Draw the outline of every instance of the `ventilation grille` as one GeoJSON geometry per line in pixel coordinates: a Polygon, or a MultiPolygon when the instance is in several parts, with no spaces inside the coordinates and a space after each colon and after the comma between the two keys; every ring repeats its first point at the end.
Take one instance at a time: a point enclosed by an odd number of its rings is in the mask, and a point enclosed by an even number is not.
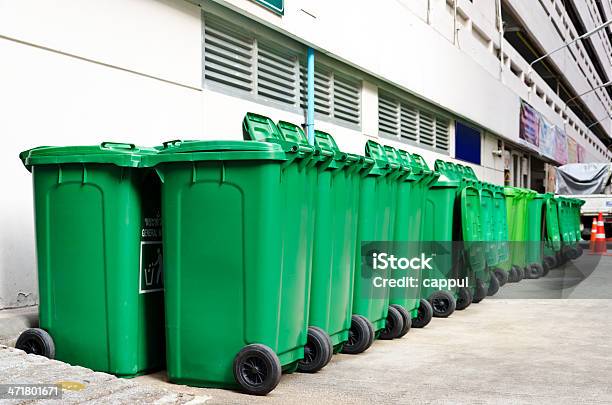
{"type": "Polygon", "coordinates": [[[278,101],[289,104],[297,104],[297,70],[298,66],[297,57],[288,53],[282,53],[273,49],[271,45],[266,45],[260,42],[258,47],[257,70],[257,93],[262,96],[278,101]]]}
{"type": "Polygon", "coordinates": [[[335,74],[333,82],[333,116],[341,120],[356,124],[360,124],[360,88],[359,83],[335,74]]]}
{"type": "Polygon", "coordinates": [[[396,137],[404,139],[444,151],[448,151],[449,145],[449,134],[450,120],[441,116],[435,114],[421,109],[411,104],[405,102],[401,102],[396,98],[383,92],[379,92],[378,106],[379,130],[380,134],[390,137],[396,137]]]}
{"type": "Polygon", "coordinates": [[[205,25],[204,46],[204,79],[224,84],[228,86],[247,91],[252,91],[254,82],[253,73],[253,69],[254,39],[230,26],[225,25],[219,22],[207,21],[205,25]]]}

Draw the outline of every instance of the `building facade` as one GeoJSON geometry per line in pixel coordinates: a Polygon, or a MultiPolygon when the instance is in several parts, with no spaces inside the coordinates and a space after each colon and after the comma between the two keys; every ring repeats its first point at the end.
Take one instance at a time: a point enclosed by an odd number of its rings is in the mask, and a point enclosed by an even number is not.
{"type": "Polygon", "coordinates": [[[289,0],[279,1],[90,0],[26,1],[0,0],[0,127],[4,142],[0,164],[4,187],[0,224],[0,309],[31,305],[37,302],[31,178],[17,157],[20,151],[39,145],[93,144],[108,140],[154,145],[169,139],[242,139],[241,120],[250,111],[302,125],[305,121],[307,48],[315,49],[315,128],[330,132],[344,151],[362,153],[367,138],[422,154],[431,166],[439,158],[470,164],[481,179],[495,183],[531,187],[543,191],[555,166],[567,161],[610,162],[612,88],[605,87],[583,94],[612,80],[612,47],[610,27],[529,67],[533,60],[611,19],[611,0],[391,0],[374,2],[362,1],[289,0]],[[556,142],[557,149],[545,150],[547,135],[556,142]],[[535,131],[524,118],[536,116],[539,124],[535,131]],[[536,143],[521,134],[531,131],[539,138],[536,143]]]}

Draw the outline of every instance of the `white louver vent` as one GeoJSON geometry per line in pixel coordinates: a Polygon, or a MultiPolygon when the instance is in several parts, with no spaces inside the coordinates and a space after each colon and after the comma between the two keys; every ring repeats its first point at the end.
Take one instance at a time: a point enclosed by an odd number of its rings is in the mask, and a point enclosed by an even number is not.
{"type": "Polygon", "coordinates": [[[231,26],[218,21],[206,20],[204,31],[204,78],[208,80],[246,91],[252,91],[254,83],[253,70],[254,51],[253,47],[254,39],[231,26]]]}
{"type": "MultiPolygon", "coordinates": [[[[315,112],[329,116],[331,115],[331,101],[332,97],[331,80],[331,72],[315,67],[315,112]]],[[[300,73],[301,97],[300,102],[302,108],[306,109],[307,86],[306,70],[306,66],[300,66],[300,73]]]]}
{"type": "Polygon", "coordinates": [[[359,82],[353,81],[334,73],[333,88],[333,117],[355,124],[360,124],[360,91],[361,91],[359,82]]]}
{"type": "MultiPolygon", "coordinates": [[[[228,91],[234,96],[252,99],[258,102],[289,105],[297,109],[306,109],[306,68],[304,62],[305,50],[303,46],[281,37],[250,32],[246,27],[236,25],[209,14],[204,19],[204,86],[223,92],[228,91]]],[[[339,123],[348,123],[352,125],[361,125],[361,82],[357,79],[315,62],[315,112],[321,116],[330,118],[339,123]]]]}
{"type": "Polygon", "coordinates": [[[449,145],[449,132],[450,120],[436,114],[425,111],[407,102],[401,102],[393,96],[379,91],[379,104],[378,113],[380,134],[389,137],[397,137],[421,144],[428,147],[438,149],[444,151],[448,151],[449,145]]]}
{"type": "Polygon", "coordinates": [[[258,47],[257,70],[257,93],[262,96],[278,101],[289,104],[297,104],[298,90],[298,61],[297,57],[288,53],[283,54],[271,46],[259,42],[258,47]]]}

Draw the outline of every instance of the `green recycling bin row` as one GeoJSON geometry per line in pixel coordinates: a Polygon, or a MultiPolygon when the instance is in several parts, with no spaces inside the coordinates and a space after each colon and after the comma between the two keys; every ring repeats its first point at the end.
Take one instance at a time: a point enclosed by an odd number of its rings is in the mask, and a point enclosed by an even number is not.
{"type": "MultiPolygon", "coordinates": [[[[515,259],[505,242],[516,229],[506,229],[507,202],[514,204],[501,187],[479,182],[472,169],[439,160],[432,171],[421,156],[368,140],[364,156],[341,152],[330,133],[315,131],[314,145],[310,145],[300,126],[248,113],[243,122],[243,141],[169,141],[154,149],[107,141],[99,146],[41,147],[23,152],[20,157],[33,176],[40,299],[40,327],[22,333],[16,345],[30,352],[129,378],[166,367],[170,381],[196,386],[238,388],[252,394],[266,394],[276,387],[283,373],[319,371],[338,353],[358,354],[368,349],[375,339],[401,338],[412,327],[425,327],[433,317],[445,317],[490,294],[494,270],[515,259]],[[410,241],[409,255],[436,250],[457,239],[461,245],[439,258],[429,278],[468,280],[468,284],[447,290],[425,285],[401,289],[375,288],[361,244],[373,241],[410,241]]],[[[542,236],[555,251],[576,239],[575,203],[545,197],[541,202],[543,218],[557,214],[556,228],[547,225],[542,236]]],[[[522,238],[534,237],[522,228],[522,238]]]]}

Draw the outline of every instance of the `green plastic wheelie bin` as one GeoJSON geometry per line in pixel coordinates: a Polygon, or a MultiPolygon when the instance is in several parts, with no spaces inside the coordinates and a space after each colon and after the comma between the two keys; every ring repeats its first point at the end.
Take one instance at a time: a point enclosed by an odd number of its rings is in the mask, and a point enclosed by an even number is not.
{"type": "Polygon", "coordinates": [[[565,197],[558,197],[558,212],[560,233],[562,242],[561,252],[563,261],[577,259],[579,252],[576,246],[578,241],[576,237],[575,226],[572,209],[572,199],[565,197]]]}
{"type": "Polygon", "coordinates": [[[542,237],[544,241],[544,255],[543,262],[544,272],[543,276],[547,275],[551,269],[557,267],[560,263],[561,239],[559,229],[559,222],[558,215],[557,200],[552,193],[546,193],[544,196],[544,225],[543,229],[544,233],[542,237]]]}
{"type": "Polygon", "coordinates": [[[513,187],[505,187],[504,192],[506,199],[508,222],[508,239],[510,243],[510,255],[511,267],[510,280],[516,282],[525,278],[526,255],[526,248],[525,244],[526,240],[527,222],[527,199],[530,194],[529,190],[513,187]]]}
{"type": "Polygon", "coordinates": [[[315,232],[309,318],[309,324],[323,329],[330,335],[334,353],[341,351],[350,354],[361,353],[372,344],[374,334],[367,320],[359,315],[352,315],[353,286],[356,255],[357,220],[359,201],[359,186],[365,157],[342,152],[331,135],[321,131],[315,131],[315,145],[323,154],[332,153],[333,160],[320,166],[317,189],[315,232]]]}
{"type": "MultiPolygon", "coordinates": [[[[263,395],[273,390],[280,380],[282,371],[294,371],[304,356],[307,334],[310,276],[314,222],[312,216],[313,170],[309,170],[314,148],[290,142],[228,141],[179,141],[167,144],[155,155],[143,160],[147,166],[154,167],[162,182],[162,202],[165,256],[164,269],[168,377],[170,381],[194,386],[240,388],[247,393],[263,395]]],[[[253,130],[257,123],[245,121],[245,131],[253,130]]]]}
{"type": "MultiPolygon", "coordinates": [[[[363,328],[364,323],[359,320],[352,321],[352,297],[354,274],[355,246],[353,242],[356,238],[360,172],[362,167],[363,157],[341,152],[330,134],[320,131],[315,131],[315,153],[318,171],[314,202],[315,220],[309,314],[309,334],[304,359],[299,363],[298,370],[304,372],[316,372],[327,364],[333,352],[338,352],[346,345],[346,352],[357,353],[366,349],[372,341],[368,328],[363,328]]],[[[300,144],[307,145],[307,139],[302,129],[294,124],[280,121],[277,125],[280,133],[287,140],[292,140],[300,144]]]]}
{"type": "Polygon", "coordinates": [[[455,311],[459,297],[459,290],[468,291],[465,287],[450,286],[446,288],[440,288],[441,281],[459,278],[453,255],[453,225],[455,213],[454,207],[456,195],[460,185],[459,181],[451,179],[435,170],[436,175],[435,180],[431,182],[425,201],[425,210],[423,220],[423,237],[424,251],[431,255],[435,254],[436,258],[430,271],[424,272],[421,284],[421,296],[429,301],[432,307],[434,317],[448,317],[455,311]],[[435,280],[437,285],[432,284],[435,280]]]}
{"type": "Polygon", "coordinates": [[[458,289],[459,297],[457,304],[457,309],[464,309],[473,302],[478,303],[487,296],[488,288],[491,281],[490,273],[487,269],[481,243],[481,212],[480,183],[476,180],[466,177],[462,167],[456,164],[438,159],[435,163],[435,169],[440,172],[459,182],[454,205],[455,212],[453,228],[453,247],[457,250],[454,254],[459,273],[459,278],[468,280],[467,287],[458,289]]]}
{"type": "Polygon", "coordinates": [[[510,252],[508,240],[508,221],[506,203],[506,199],[503,186],[494,186],[494,215],[495,237],[495,243],[497,255],[497,264],[494,273],[502,285],[511,280],[511,271],[510,252]],[[503,273],[497,271],[499,268],[503,273]]]}
{"type": "Polygon", "coordinates": [[[33,175],[39,293],[39,328],[28,329],[18,338],[16,347],[32,353],[124,377],[130,377],[162,368],[164,364],[164,310],[162,272],[163,268],[161,224],[160,183],[153,171],[139,168],[141,157],[156,152],[130,144],[105,142],[98,146],[40,147],[21,153],[20,158],[33,175]]]}
{"type": "Polygon", "coordinates": [[[384,148],[376,142],[369,140],[365,148],[368,159],[364,165],[360,186],[358,222],[358,231],[356,241],[356,247],[358,258],[355,263],[355,270],[353,304],[353,314],[363,316],[371,326],[376,338],[385,339],[392,339],[398,337],[403,328],[403,317],[397,309],[389,306],[389,285],[380,281],[391,278],[390,270],[374,270],[372,266],[372,259],[365,243],[392,241],[395,221],[394,215],[397,204],[397,195],[398,185],[406,174],[406,167],[388,161],[384,148]]]}
{"type": "Polygon", "coordinates": [[[496,191],[498,186],[488,183],[480,183],[481,195],[481,207],[482,233],[481,246],[485,255],[487,270],[493,275],[495,279],[490,281],[488,287],[487,294],[491,296],[498,292],[499,287],[505,284],[508,278],[508,273],[503,269],[499,267],[500,259],[498,241],[498,228],[495,224],[503,219],[498,217],[500,213],[499,206],[499,201],[496,201],[496,191]]]}
{"type": "Polygon", "coordinates": [[[573,213],[574,229],[576,236],[576,242],[577,240],[576,246],[578,258],[583,254],[583,249],[580,243],[582,241],[581,218],[581,208],[585,203],[585,201],[580,199],[573,199],[573,213]]]}
{"type": "MultiPolygon", "coordinates": [[[[412,154],[403,150],[398,150],[399,156],[411,169],[406,181],[410,182],[410,194],[409,201],[405,204],[399,204],[397,219],[401,215],[406,215],[408,224],[405,236],[404,234],[405,239],[396,234],[396,240],[406,240],[408,241],[408,247],[411,251],[410,256],[420,255],[423,251],[423,226],[427,193],[432,182],[436,181],[439,176],[439,174],[429,169],[423,158],[417,154],[412,154]]],[[[429,324],[433,316],[433,310],[429,301],[421,295],[421,288],[419,285],[419,290],[415,292],[414,297],[416,301],[411,314],[412,319],[411,322],[412,327],[423,328],[429,324]]],[[[396,297],[392,294],[390,303],[402,305],[401,303],[395,301],[396,297]]],[[[417,274],[418,279],[422,281],[422,274],[417,274]]],[[[404,303],[404,306],[409,307],[410,303],[404,303]]],[[[401,222],[397,220],[396,223],[401,222]]]]}
{"type": "Polygon", "coordinates": [[[543,228],[544,224],[543,220],[544,216],[543,214],[545,198],[544,194],[535,194],[527,203],[527,222],[526,257],[525,278],[538,278],[544,275],[543,256],[543,228]]]}
{"type": "MultiPolygon", "coordinates": [[[[407,257],[416,257],[421,253],[418,243],[420,236],[420,227],[410,228],[414,224],[413,217],[419,209],[417,205],[421,202],[414,198],[418,192],[416,182],[421,177],[412,175],[412,163],[408,155],[402,156],[398,150],[390,146],[384,146],[388,161],[397,164],[404,169],[405,174],[398,179],[396,208],[394,218],[393,235],[392,240],[407,257]]],[[[408,333],[412,324],[412,318],[417,316],[420,303],[420,285],[416,283],[412,285],[390,288],[390,305],[399,311],[403,319],[403,329],[397,337],[401,337],[408,333]]],[[[393,271],[392,277],[396,279],[412,277],[416,280],[420,279],[420,270],[397,270],[393,271]]]]}

